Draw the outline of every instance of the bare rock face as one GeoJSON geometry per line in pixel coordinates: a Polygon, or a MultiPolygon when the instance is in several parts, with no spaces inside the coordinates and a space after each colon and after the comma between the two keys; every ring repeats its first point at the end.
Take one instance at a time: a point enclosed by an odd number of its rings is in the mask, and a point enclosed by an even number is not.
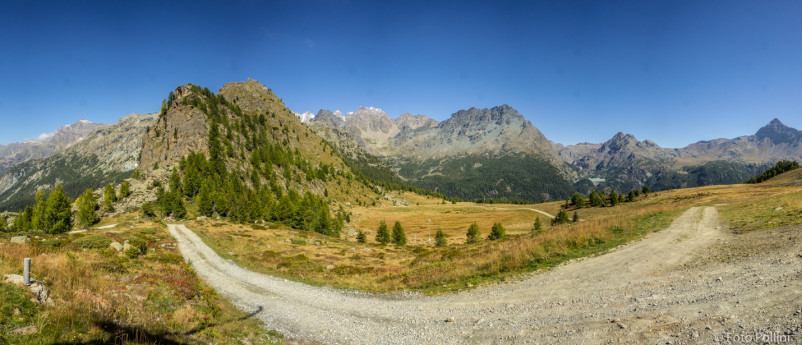
{"type": "Polygon", "coordinates": [[[160,113],[155,124],[146,131],[143,141],[140,161],[141,172],[153,172],[156,163],[168,170],[183,157],[192,152],[197,152],[208,154],[208,144],[209,122],[205,113],[197,108],[185,103],[185,99],[198,96],[191,93],[190,85],[178,87],[173,93],[175,98],[164,112],[160,113]]]}
{"type": "Polygon", "coordinates": [[[274,94],[271,90],[255,80],[249,78],[244,82],[234,82],[224,85],[218,93],[222,95],[232,102],[236,103],[243,111],[250,113],[290,113],[284,105],[282,100],[274,94]]]}

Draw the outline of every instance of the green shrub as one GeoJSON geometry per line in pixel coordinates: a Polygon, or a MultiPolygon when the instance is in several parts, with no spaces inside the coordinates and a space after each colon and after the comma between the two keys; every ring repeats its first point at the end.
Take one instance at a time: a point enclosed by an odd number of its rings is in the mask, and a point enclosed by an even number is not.
{"type": "Polygon", "coordinates": [[[295,245],[305,245],[307,244],[306,240],[302,239],[295,238],[291,239],[291,243],[295,245]]]}
{"type": "Polygon", "coordinates": [[[156,234],[156,229],[151,228],[147,228],[145,229],[140,229],[139,232],[143,234],[156,234]]]}
{"type": "Polygon", "coordinates": [[[64,241],[57,239],[48,239],[38,243],[39,247],[44,247],[56,249],[62,247],[65,243],[64,241]]]}
{"type": "Polygon", "coordinates": [[[75,240],[72,242],[82,248],[89,249],[103,249],[108,248],[112,241],[108,238],[104,236],[98,235],[88,235],[75,240]]]}

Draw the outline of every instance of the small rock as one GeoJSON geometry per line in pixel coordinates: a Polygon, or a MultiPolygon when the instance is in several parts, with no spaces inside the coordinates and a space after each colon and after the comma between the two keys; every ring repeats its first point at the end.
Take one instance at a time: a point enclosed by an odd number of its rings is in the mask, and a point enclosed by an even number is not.
{"type": "Polygon", "coordinates": [[[310,240],[310,244],[319,246],[319,245],[323,244],[319,241],[315,240],[310,240]]]}
{"type": "Polygon", "coordinates": [[[722,277],[718,277],[716,280],[716,282],[722,282],[723,281],[722,277]]]}
{"type": "Polygon", "coordinates": [[[361,248],[361,251],[369,253],[370,252],[372,252],[372,249],[368,248],[361,248]]]}
{"type": "Polygon", "coordinates": [[[711,330],[712,329],[708,324],[706,327],[705,325],[705,330],[711,330]]]}
{"type": "Polygon", "coordinates": [[[30,240],[27,236],[14,236],[12,237],[11,238],[11,243],[23,244],[31,241],[30,240]]]}
{"type": "Polygon", "coordinates": [[[698,331],[694,331],[691,335],[692,339],[693,337],[694,339],[699,337],[699,335],[698,331]]]}
{"type": "Polygon", "coordinates": [[[133,247],[133,246],[128,243],[128,241],[125,241],[127,242],[123,244],[123,249],[124,251],[128,251],[129,249],[133,247]]]}
{"type": "Polygon", "coordinates": [[[206,216],[200,216],[195,219],[198,221],[204,221],[208,219],[206,216]]]}
{"type": "Polygon", "coordinates": [[[123,249],[123,245],[116,241],[113,241],[109,246],[109,247],[114,249],[118,252],[122,251],[123,249]]]}
{"type": "Polygon", "coordinates": [[[21,312],[18,308],[14,307],[16,308],[13,308],[13,314],[16,315],[20,315],[21,313],[21,312]]]}
{"type": "Polygon", "coordinates": [[[448,318],[445,321],[445,322],[450,323],[454,322],[455,320],[453,316],[448,318]]]}
{"type": "Polygon", "coordinates": [[[329,264],[331,265],[327,265],[326,268],[327,270],[331,270],[335,268],[335,265],[329,264]]]}
{"type": "Polygon", "coordinates": [[[628,327],[625,324],[619,323],[617,324],[620,329],[625,329],[628,327]]]}
{"type": "Polygon", "coordinates": [[[292,242],[291,239],[288,238],[283,241],[286,243],[291,243],[292,242]]]}
{"type": "Polygon", "coordinates": [[[28,326],[15,329],[11,331],[11,334],[18,335],[29,335],[37,333],[39,330],[36,326],[30,325],[32,326],[28,326]]]}

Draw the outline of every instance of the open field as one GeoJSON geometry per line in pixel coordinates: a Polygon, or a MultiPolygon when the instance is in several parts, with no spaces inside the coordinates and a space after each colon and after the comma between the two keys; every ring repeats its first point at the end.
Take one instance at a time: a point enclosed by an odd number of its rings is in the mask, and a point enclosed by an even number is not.
{"type": "Polygon", "coordinates": [[[357,207],[352,209],[351,226],[367,233],[368,244],[360,244],[352,237],[335,238],[290,229],[277,224],[256,225],[236,224],[215,221],[187,222],[187,226],[199,233],[205,241],[222,255],[250,269],[312,284],[377,292],[413,290],[431,293],[469,288],[488,281],[505,280],[521,274],[551,267],[574,258],[602,253],[614,247],[666,227],[682,212],[690,207],[717,205],[722,215],[722,221],[738,233],[772,226],[801,224],[802,188],[799,181],[802,171],[796,170],[763,184],[714,186],[653,193],[634,202],[608,207],[585,208],[568,211],[579,213],[580,221],[571,225],[551,226],[548,217],[533,210],[556,214],[564,202],[524,205],[495,205],[468,203],[443,204],[441,200],[408,193],[390,195],[400,207],[388,201],[375,207],[357,207]],[[396,220],[404,226],[408,240],[408,246],[380,245],[374,242],[376,228],[383,219],[391,227],[396,220]],[[500,241],[483,240],[480,244],[466,245],[465,240],[467,228],[473,221],[478,223],[483,237],[487,236],[493,222],[501,222],[507,229],[508,239],[500,241]],[[432,237],[439,227],[448,235],[448,247],[436,247],[428,240],[430,218],[432,237]],[[536,233],[531,231],[536,216],[541,218],[544,229],[536,233]]]}
{"type": "Polygon", "coordinates": [[[136,220],[136,215],[126,215],[106,220],[95,226],[104,228],[73,234],[51,235],[40,233],[27,234],[31,241],[26,244],[11,244],[9,235],[0,233],[0,274],[23,274],[23,257],[32,258],[32,279],[43,282],[50,291],[50,303],[43,305],[29,301],[31,295],[22,287],[8,283],[0,276],[0,344],[141,344],[221,344],[238,343],[243,340],[256,344],[274,343],[277,339],[261,328],[257,320],[248,318],[199,279],[177,251],[174,241],[159,223],[136,220]],[[108,247],[111,241],[126,242],[145,244],[145,248],[120,252],[108,247]]]}

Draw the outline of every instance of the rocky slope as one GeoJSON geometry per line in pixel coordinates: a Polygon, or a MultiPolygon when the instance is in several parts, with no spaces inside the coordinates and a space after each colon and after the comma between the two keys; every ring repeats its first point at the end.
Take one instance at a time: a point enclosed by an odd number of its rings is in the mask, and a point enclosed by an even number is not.
{"type": "Polygon", "coordinates": [[[56,155],[44,159],[32,160],[14,166],[0,177],[0,210],[18,210],[31,203],[36,190],[40,188],[50,189],[58,183],[62,183],[68,196],[74,198],[87,188],[97,189],[108,183],[117,183],[129,176],[133,170],[137,168],[145,131],[156,122],[158,114],[132,114],[120,119],[116,124],[97,127],[82,140],[56,155]]]}
{"type": "MultiPolygon", "coordinates": [[[[543,134],[512,107],[505,105],[488,109],[473,108],[457,112],[441,123],[422,115],[403,114],[395,120],[378,108],[362,107],[346,116],[344,121],[330,111],[322,110],[308,123],[311,128],[331,142],[350,142],[361,147],[371,155],[380,158],[394,167],[400,173],[399,177],[416,186],[445,192],[463,198],[495,198],[539,200],[566,196],[570,189],[570,183],[566,180],[575,174],[559,157],[557,152],[543,134]]],[[[337,145],[342,148],[348,145],[337,145]]]]}
{"type": "Polygon", "coordinates": [[[49,134],[41,141],[31,141],[19,143],[13,143],[6,145],[0,145],[0,174],[11,167],[18,164],[29,160],[49,157],[62,151],[72,145],[85,138],[96,128],[105,124],[95,123],[85,120],[80,120],[73,124],[64,126],[49,134]]]}
{"type": "Polygon", "coordinates": [[[682,188],[712,184],[724,184],[741,182],[780,160],[802,160],[802,136],[799,131],[783,124],[777,119],[773,119],[770,123],[758,130],[756,134],[732,139],[719,139],[698,142],[679,149],[662,148],[649,140],[639,141],[632,135],[619,133],[603,144],[590,144],[586,143],[570,146],[554,145],[562,160],[582,170],[582,176],[599,178],[607,180],[600,186],[622,190],[626,190],[648,185],[654,189],[682,188]]]}

